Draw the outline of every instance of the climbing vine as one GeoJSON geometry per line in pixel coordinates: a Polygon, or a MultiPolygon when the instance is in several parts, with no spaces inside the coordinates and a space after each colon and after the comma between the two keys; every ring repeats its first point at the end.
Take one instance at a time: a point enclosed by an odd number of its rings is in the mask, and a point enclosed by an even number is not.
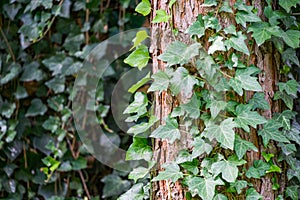
{"type": "MultiPolygon", "coordinates": [[[[193,44],[187,44],[177,39],[171,43],[158,59],[166,64],[166,70],[160,70],[151,75],[152,81],[147,93],[159,93],[168,92],[175,98],[181,96],[189,97],[187,101],[173,108],[171,113],[165,118],[163,124],[158,125],[158,120],[149,104],[150,100],[145,93],[135,92],[134,99],[124,113],[131,114],[127,121],[139,122],[127,131],[134,136],[133,142],[127,151],[127,160],[138,160],[143,159],[148,161],[149,166],[135,168],[129,175],[129,179],[133,179],[136,184],[118,199],[146,199],[149,195],[149,188],[153,182],[167,179],[169,184],[178,181],[186,187],[186,198],[190,199],[196,196],[206,200],[217,199],[238,199],[242,197],[249,199],[263,199],[250,181],[254,179],[259,179],[271,173],[276,174],[287,173],[288,181],[288,186],[284,192],[278,192],[277,199],[298,199],[298,186],[300,182],[299,160],[297,156],[297,148],[300,144],[300,126],[296,119],[296,114],[294,104],[300,86],[295,77],[294,69],[300,67],[296,54],[296,50],[299,46],[300,33],[297,19],[292,11],[300,2],[296,0],[291,1],[279,0],[279,9],[274,9],[272,0],[266,1],[267,5],[263,11],[265,19],[258,17],[256,9],[240,0],[231,6],[228,1],[205,0],[203,6],[217,8],[206,15],[199,15],[197,19],[185,32],[193,39],[193,44]],[[270,105],[265,96],[264,89],[258,80],[258,76],[266,78],[271,75],[250,63],[255,51],[254,46],[262,47],[266,44],[273,44],[281,56],[280,74],[286,81],[276,83],[278,90],[272,97],[272,101],[279,102],[284,112],[273,113],[268,118],[261,113],[271,110],[270,105]],[[165,140],[171,144],[180,140],[182,133],[188,133],[192,138],[192,145],[181,150],[174,161],[163,165],[164,170],[156,174],[151,172],[155,163],[152,158],[151,140],[143,137],[147,134],[151,138],[165,140]],[[217,15],[222,12],[231,14],[235,18],[235,23],[223,28],[217,15]],[[257,134],[261,139],[264,147],[262,150],[250,141],[241,137],[240,132],[248,134],[257,134]],[[246,155],[248,151],[260,152],[264,159],[256,160],[247,168],[246,155]],[[280,148],[276,151],[272,150],[274,142],[280,148]],[[251,98],[247,101],[246,94],[252,94],[251,98]],[[286,173],[285,162],[289,166],[286,173]],[[139,121],[146,116],[147,120],[139,121]]],[[[149,60],[149,52],[147,47],[142,43],[147,37],[139,32],[134,40],[140,42],[134,44],[135,50],[124,61],[133,67],[144,68],[149,60]]],[[[152,23],[171,23],[171,16],[164,10],[157,10],[152,23]]],[[[145,16],[151,12],[150,1],[142,0],[135,10],[145,16]]],[[[278,191],[281,185],[274,175],[272,181],[272,190],[278,191]]],[[[177,2],[170,1],[169,10],[177,2]]],[[[146,77],[141,81],[148,82],[150,77],[146,77]]],[[[176,30],[173,30],[174,37],[178,38],[176,30]]]]}

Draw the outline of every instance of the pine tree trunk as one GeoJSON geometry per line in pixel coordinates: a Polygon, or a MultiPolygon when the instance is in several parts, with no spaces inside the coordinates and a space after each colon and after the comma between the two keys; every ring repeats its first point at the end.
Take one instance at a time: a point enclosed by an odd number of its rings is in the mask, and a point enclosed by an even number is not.
{"type": "MultiPolygon", "coordinates": [[[[150,50],[152,54],[153,68],[153,74],[160,70],[165,70],[165,64],[156,58],[165,51],[167,46],[175,39],[172,33],[172,28],[177,29],[179,34],[176,39],[188,44],[191,43],[190,36],[183,34],[186,30],[196,19],[199,14],[204,15],[219,8],[215,7],[203,7],[204,0],[177,0],[170,11],[168,7],[169,1],[165,0],[151,0],[152,13],[151,20],[156,16],[156,10],[162,9],[172,16],[172,27],[170,23],[151,23],[151,36],[152,42],[150,50]]],[[[259,81],[263,88],[265,95],[265,99],[269,102],[271,109],[261,114],[268,119],[272,118],[272,113],[280,111],[280,105],[272,100],[277,83],[279,79],[279,67],[281,64],[280,55],[275,49],[271,42],[259,47],[256,45],[252,46],[248,45],[251,55],[248,64],[254,64],[263,71],[259,76],[259,81]]],[[[157,175],[159,171],[163,170],[162,165],[169,162],[174,161],[178,153],[182,149],[189,149],[191,141],[191,137],[183,132],[181,140],[170,144],[165,140],[156,139],[153,145],[154,149],[154,158],[158,163],[157,170],[153,175],[157,175]]],[[[173,183],[169,181],[161,181],[152,183],[152,200],[169,200],[186,199],[185,194],[185,189],[179,182],[173,183]]],[[[157,91],[154,98],[155,108],[155,114],[160,120],[161,124],[164,123],[163,119],[171,112],[173,108],[186,101],[186,97],[179,95],[180,97],[173,97],[170,92],[164,91],[160,95],[157,91]]],[[[277,192],[272,191],[272,177],[274,173],[267,175],[260,180],[256,179],[250,180],[258,192],[263,196],[265,200],[274,200],[278,194],[283,194],[286,181],[285,172],[276,177],[281,187],[277,192]]],[[[254,160],[263,160],[261,152],[265,151],[261,138],[257,135],[257,131],[251,128],[251,133],[246,133],[239,129],[238,132],[242,138],[252,142],[259,150],[259,152],[252,151],[247,153],[247,163],[244,167],[248,168],[252,165],[254,160]]],[[[235,23],[234,14],[220,13],[217,16],[223,28],[235,23]]],[[[258,10],[258,14],[263,20],[263,12],[265,4],[263,0],[245,0],[246,4],[255,6],[258,10]]],[[[270,153],[277,154],[278,150],[275,143],[270,142],[270,153]]],[[[204,35],[204,48],[208,49],[208,44],[207,39],[204,35]]],[[[252,97],[253,93],[247,91],[246,95],[248,100],[252,97]]],[[[229,0],[230,4],[233,7],[235,0],[229,0]]],[[[253,40],[249,35],[248,40],[253,40]]]]}

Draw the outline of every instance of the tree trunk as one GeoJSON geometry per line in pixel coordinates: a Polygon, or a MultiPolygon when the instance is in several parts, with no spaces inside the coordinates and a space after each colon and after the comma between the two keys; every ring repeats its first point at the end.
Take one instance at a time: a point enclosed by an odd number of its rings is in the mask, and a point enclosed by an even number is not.
{"type": "MultiPolygon", "coordinates": [[[[170,1],[164,0],[151,0],[151,6],[153,11],[151,15],[151,20],[156,16],[156,10],[162,9],[172,16],[171,23],[151,23],[151,37],[152,43],[150,49],[150,53],[152,53],[153,69],[153,74],[160,70],[165,70],[165,64],[156,58],[165,51],[167,47],[175,38],[172,33],[172,29],[177,29],[178,33],[175,39],[188,44],[191,43],[190,35],[184,34],[189,26],[195,22],[199,14],[205,15],[209,12],[220,7],[203,7],[204,0],[177,0],[170,11],[168,5],[170,1]]],[[[280,105],[272,100],[276,87],[275,83],[279,81],[279,67],[281,64],[280,55],[276,50],[272,43],[267,43],[259,47],[256,45],[252,46],[248,45],[251,55],[248,64],[254,64],[264,72],[259,75],[259,81],[263,88],[265,94],[265,98],[270,104],[271,110],[265,112],[261,114],[268,119],[272,118],[272,113],[280,111],[280,105]]],[[[153,145],[154,149],[154,158],[157,162],[157,170],[152,176],[158,175],[158,172],[163,170],[162,165],[169,162],[174,161],[178,153],[182,149],[188,149],[191,145],[191,139],[189,135],[182,133],[181,140],[170,144],[165,140],[156,139],[153,145]]],[[[178,180],[175,184],[170,181],[160,181],[152,183],[152,199],[167,200],[186,199],[186,190],[178,180]]],[[[174,98],[169,91],[163,91],[160,95],[157,91],[154,98],[155,108],[155,114],[160,120],[161,124],[164,123],[163,119],[171,112],[173,108],[186,101],[186,97],[180,95],[174,98]]],[[[265,200],[274,200],[278,194],[283,194],[286,181],[285,172],[276,177],[281,188],[277,191],[272,190],[272,177],[276,175],[273,173],[267,175],[260,180],[256,179],[250,180],[256,190],[263,196],[265,200]]],[[[261,152],[265,151],[261,139],[258,135],[256,130],[251,128],[251,133],[246,133],[239,129],[236,130],[242,138],[252,142],[259,150],[258,152],[248,151],[246,168],[252,166],[254,160],[263,160],[261,152]]],[[[231,24],[237,25],[235,23],[234,15],[227,13],[218,13],[218,18],[223,28],[231,24]]],[[[246,5],[252,5],[258,9],[258,15],[263,19],[263,12],[265,4],[263,0],[245,0],[246,5]]],[[[270,142],[270,153],[277,154],[277,148],[275,143],[270,142]]],[[[203,39],[204,47],[208,51],[209,43],[205,35],[203,39]]],[[[253,94],[252,92],[246,92],[246,96],[247,100],[251,98],[253,94]]],[[[232,8],[236,0],[228,0],[232,8]]],[[[248,41],[253,39],[248,36],[248,41]]],[[[243,197],[237,199],[245,199],[245,195],[243,197]]]]}

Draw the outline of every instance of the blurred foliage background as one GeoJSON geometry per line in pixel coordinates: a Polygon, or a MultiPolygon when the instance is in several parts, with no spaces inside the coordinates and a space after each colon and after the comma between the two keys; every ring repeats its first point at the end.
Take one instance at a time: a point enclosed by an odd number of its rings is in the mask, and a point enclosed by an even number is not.
{"type": "MultiPolygon", "coordinates": [[[[125,178],[127,174],[121,173],[104,166],[96,160],[84,149],[74,128],[71,112],[72,87],[78,71],[82,66],[85,57],[92,48],[109,37],[122,31],[140,27],[144,24],[145,18],[136,14],[134,10],[138,2],[133,0],[121,0],[117,1],[105,0],[0,0],[0,7],[0,149],[0,199],[7,199],[114,199],[129,188],[132,183],[125,178]]],[[[131,141],[130,137],[125,136],[114,124],[110,109],[110,97],[114,85],[122,73],[129,69],[122,61],[115,63],[104,76],[105,81],[100,82],[97,93],[99,122],[107,134],[120,146],[126,148],[131,141]]]]}

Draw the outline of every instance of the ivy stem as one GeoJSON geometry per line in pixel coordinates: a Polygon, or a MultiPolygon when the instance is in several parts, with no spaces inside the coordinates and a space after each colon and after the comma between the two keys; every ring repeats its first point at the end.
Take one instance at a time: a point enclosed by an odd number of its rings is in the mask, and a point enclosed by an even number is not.
{"type": "Polygon", "coordinates": [[[225,76],[229,78],[233,78],[233,77],[227,74],[221,70],[219,69],[220,72],[225,76]]]}

